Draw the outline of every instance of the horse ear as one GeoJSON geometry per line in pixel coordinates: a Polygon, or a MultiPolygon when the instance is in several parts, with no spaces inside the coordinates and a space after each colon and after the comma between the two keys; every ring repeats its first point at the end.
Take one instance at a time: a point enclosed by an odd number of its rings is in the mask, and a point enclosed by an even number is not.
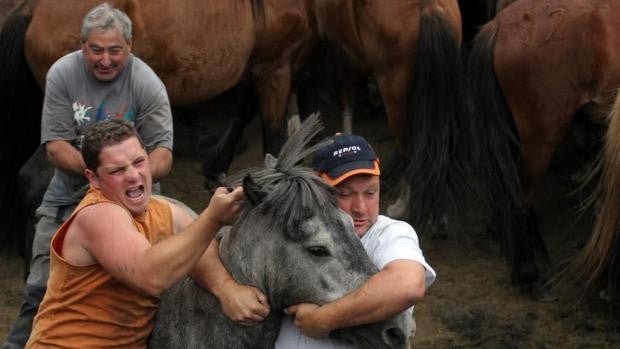
{"type": "Polygon", "coordinates": [[[277,162],[277,158],[272,155],[269,153],[268,152],[265,156],[265,158],[264,163],[265,167],[274,169],[276,166],[277,162]]]}
{"type": "Polygon", "coordinates": [[[246,175],[243,179],[242,185],[244,190],[245,196],[252,205],[257,206],[265,199],[266,193],[263,191],[261,189],[252,178],[250,175],[246,175]]]}

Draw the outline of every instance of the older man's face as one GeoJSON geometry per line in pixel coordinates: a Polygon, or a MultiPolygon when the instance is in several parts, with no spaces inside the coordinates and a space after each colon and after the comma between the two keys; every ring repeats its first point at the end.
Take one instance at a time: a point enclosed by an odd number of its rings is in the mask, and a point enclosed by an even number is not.
{"type": "Polygon", "coordinates": [[[111,81],[121,73],[127,64],[131,50],[131,44],[125,40],[120,30],[116,29],[108,30],[93,30],[90,34],[89,38],[82,44],[82,49],[84,56],[87,70],[94,75],[95,78],[101,81],[111,81]]]}

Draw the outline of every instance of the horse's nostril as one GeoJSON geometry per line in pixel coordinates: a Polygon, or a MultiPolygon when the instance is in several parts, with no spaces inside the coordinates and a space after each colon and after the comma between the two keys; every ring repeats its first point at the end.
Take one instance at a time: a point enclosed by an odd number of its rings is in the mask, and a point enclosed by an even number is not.
{"type": "Polygon", "coordinates": [[[396,327],[392,327],[384,330],[383,335],[383,339],[386,344],[391,348],[399,348],[403,347],[406,343],[407,338],[401,329],[396,327]]]}

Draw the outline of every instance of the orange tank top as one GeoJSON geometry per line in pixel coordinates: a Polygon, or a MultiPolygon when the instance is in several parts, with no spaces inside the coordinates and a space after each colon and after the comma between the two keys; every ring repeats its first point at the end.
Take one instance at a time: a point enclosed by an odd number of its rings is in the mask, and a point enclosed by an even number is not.
{"type": "MultiPolygon", "coordinates": [[[[159,298],[138,293],[115,279],[98,264],[87,266],[79,266],[71,265],[61,257],[61,253],[65,235],[69,226],[78,212],[87,206],[110,201],[100,191],[91,188],[71,216],[56,232],[51,242],[50,273],[46,293],[35,319],[35,324],[26,348],[146,348],[147,339],[152,329],[152,321],[158,306],[159,298]]],[[[144,215],[134,219],[134,223],[139,232],[154,244],[170,236],[173,231],[172,211],[168,203],[162,199],[152,198],[144,215]]]]}

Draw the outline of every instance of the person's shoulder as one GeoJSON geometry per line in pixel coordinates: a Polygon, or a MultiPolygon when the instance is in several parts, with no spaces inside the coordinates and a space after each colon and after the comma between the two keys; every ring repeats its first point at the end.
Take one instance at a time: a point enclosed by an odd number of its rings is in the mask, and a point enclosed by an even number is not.
{"type": "Polygon", "coordinates": [[[133,74],[141,77],[144,76],[151,76],[158,79],[157,75],[151,67],[144,61],[140,58],[132,54],[131,53],[129,60],[129,64],[133,74]]]}
{"type": "Polygon", "coordinates": [[[57,60],[53,63],[49,70],[48,75],[56,73],[65,73],[70,70],[74,69],[81,68],[80,62],[82,57],[82,53],[80,49],[69,53],[63,56],[57,60]]]}
{"type": "Polygon", "coordinates": [[[129,68],[131,72],[130,77],[132,85],[136,90],[134,91],[157,91],[161,89],[165,89],[163,82],[149,65],[138,57],[132,54],[130,57],[129,68]]]}
{"type": "Polygon", "coordinates": [[[376,223],[377,227],[384,229],[389,227],[394,228],[398,228],[402,229],[413,230],[413,228],[408,222],[396,219],[383,215],[379,215],[376,223]]]}
{"type": "Polygon", "coordinates": [[[74,213],[74,221],[76,225],[82,227],[82,230],[89,231],[95,231],[99,229],[91,229],[93,228],[102,228],[106,225],[94,224],[103,221],[113,221],[118,223],[124,221],[131,222],[131,216],[129,212],[120,205],[111,201],[101,201],[92,203],[78,209],[78,211],[74,213]]]}
{"type": "Polygon", "coordinates": [[[178,212],[184,209],[178,204],[181,203],[177,200],[159,195],[152,195],[148,206],[148,210],[157,212],[160,214],[168,214],[172,217],[177,215],[177,211],[178,212]]]}

